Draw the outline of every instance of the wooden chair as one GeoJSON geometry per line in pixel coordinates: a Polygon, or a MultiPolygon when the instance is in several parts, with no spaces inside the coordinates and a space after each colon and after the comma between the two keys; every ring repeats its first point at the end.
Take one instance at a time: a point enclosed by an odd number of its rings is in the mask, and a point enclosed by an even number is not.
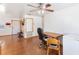
{"type": "Polygon", "coordinates": [[[58,40],[54,38],[49,38],[47,41],[47,55],[49,55],[50,49],[55,50],[56,50],[58,55],[60,55],[60,40],[58,40]]]}

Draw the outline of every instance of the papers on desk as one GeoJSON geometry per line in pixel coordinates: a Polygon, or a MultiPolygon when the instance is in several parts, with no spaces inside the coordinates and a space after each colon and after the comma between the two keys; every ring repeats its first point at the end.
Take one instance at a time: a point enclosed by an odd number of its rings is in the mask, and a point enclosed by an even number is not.
{"type": "Polygon", "coordinates": [[[43,39],[46,41],[47,41],[47,39],[43,39]]]}
{"type": "Polygon", "coordinates": [[[57,45],[55,44],[50,44],[49,46],[53,48],[57,48],[57,45]]]}

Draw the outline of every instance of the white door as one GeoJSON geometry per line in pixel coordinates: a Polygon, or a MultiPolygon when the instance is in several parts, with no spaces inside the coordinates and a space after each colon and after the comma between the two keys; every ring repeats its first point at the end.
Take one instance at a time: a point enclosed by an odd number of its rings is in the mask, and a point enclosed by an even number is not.
{"type": "Polygon", "coordinates": [[[20,24],[19,20],[13,20],[12,23],[12,34],[18,34],[16,33],[20,32],[20,24]]]}

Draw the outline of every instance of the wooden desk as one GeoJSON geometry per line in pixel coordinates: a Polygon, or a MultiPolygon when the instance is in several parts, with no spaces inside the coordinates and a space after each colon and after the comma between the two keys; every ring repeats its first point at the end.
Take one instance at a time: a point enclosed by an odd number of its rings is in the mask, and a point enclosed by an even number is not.
{"type": "Polygon", "coordinates": [[[56,39],[60,40],[62,46],[63,44],[63,34],[53,33],[49,32],[45,32],[44,34],[50,37],[56,38],[56,39]]]}
{"type": "Polygon", "coordinates": [[[62,46],[63,44],[63,34],[54,33],[50,32],[45,32],[44,34],[50,37],[56,38],[56,39],[60,40],[62,46]]]}
{"type": "Polygon", "coordinates": [[[48,32],[43,33],[47,35],[50,37],[56,38],[64,36],[62,34],[54,33],[48,32]]]}

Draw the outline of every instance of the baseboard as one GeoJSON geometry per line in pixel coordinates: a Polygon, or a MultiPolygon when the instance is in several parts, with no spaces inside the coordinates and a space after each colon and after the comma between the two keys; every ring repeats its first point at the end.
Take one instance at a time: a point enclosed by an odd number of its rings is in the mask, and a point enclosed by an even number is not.
{"type": "Polygon", "coordinates": [[[9,36],[16,35],[18,34],[11,34],[7,35],[1,35],[0,37],[9,36]]]}
{"type": "Polygon", "coordinates": [[[29,38],[39,37],[37,36],[30,36],[32,37],[28,37],[24,39],[29,39],[27,38],[31,39],[29,38]]]}

